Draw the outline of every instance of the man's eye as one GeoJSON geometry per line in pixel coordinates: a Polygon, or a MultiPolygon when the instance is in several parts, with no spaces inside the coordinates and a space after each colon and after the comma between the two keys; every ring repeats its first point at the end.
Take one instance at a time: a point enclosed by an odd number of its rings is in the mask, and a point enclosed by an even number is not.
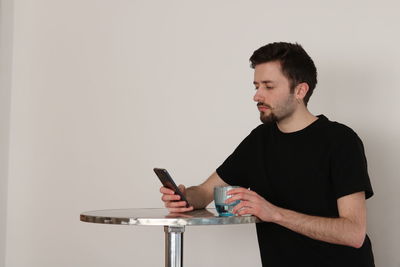
{"type": "MultiPolygon", "coordinates": [[[[269,86],[264,87],[269,90],[273,89],[275,87],[269,86]]],[[[260,87],[255,87],[254,90],[258,90],[259,88],[260,87]]]]}

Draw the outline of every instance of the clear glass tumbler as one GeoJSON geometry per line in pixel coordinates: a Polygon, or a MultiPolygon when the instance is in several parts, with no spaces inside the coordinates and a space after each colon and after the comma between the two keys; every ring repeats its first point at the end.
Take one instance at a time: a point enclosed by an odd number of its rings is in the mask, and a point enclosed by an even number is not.
{"type": "Polygon", "coordinates": [[[238,200],[229,204],[224,203],[226,200],[231,197],[231,195],[227,195],[227,191],[228,191],[235,188],[241,188],[238,186],[227,186],[223,187],[215,187],[214,190],[214,200],[216,209],[220,217],[221,216],[234,216],[233,212],[232,214],[233,209],[236,205],[240,203],[240,201],[238,200]]]}

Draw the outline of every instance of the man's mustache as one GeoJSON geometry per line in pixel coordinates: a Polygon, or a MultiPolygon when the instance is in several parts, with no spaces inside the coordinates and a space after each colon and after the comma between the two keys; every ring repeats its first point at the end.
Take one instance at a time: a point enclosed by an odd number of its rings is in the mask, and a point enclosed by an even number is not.
{"type": "Polygon", "coordinates": [[[272,107],[270,105],[259,102],[257,103],[257,107],[260,106],[264,106],[270,109],[272,109],[272,107]]]}

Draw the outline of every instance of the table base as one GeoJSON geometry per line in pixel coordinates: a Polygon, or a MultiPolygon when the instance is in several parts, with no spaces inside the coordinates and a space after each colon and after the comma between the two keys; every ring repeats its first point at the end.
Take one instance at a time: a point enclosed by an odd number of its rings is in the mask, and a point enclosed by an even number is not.
{"type": "Polygon", "coordinates": [[[185,226],[164,226],[165,238],[165,267],[182,267],[183,261],[183,234],[185,230],[185,226]]]}

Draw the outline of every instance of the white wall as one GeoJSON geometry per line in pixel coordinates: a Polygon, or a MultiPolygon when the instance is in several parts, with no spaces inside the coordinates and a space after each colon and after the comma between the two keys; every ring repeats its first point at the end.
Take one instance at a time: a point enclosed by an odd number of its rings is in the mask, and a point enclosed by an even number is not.
{"type": "MultiPolygon", "coordinates": [[[[370,174],[376,195],[368,203],[369,233],[373,242],[377,266],[399,267],[400,234],[399,230],[398,163],[400,147],[399,104],[400,90],[398,36],[398,4],[387,1],[374,2],[362,1],[294,1],[290,4],[270,1],[217,1],[37,0],[15,0],[14,5],[11,123],[8,188],[7,237],[6,267],[95,266],[163,266],[163,232],[162,227],[134,227],[88,224],[79,222],[79,213],[89,210],[115,208],[161,207],[158,182],[151,170],[156,166],[168,168],[178,182],[189,185],[199,183],[215,169],[259,121],[257,111],[253,102],[252,72],[247,59],[257,47],[273,41],[289,41],[301,43],[314,59],[319,71],[319,84],[310,102],[311,111],[349,125],[358,132],[365,144],[370,174]]],[[[261,266],[254,226],[236,226],[188,227],[185,236],[185,263],[190,266],[261,266]]]]}
{"type": "Polygon", "coordinates": [[[10,106],[11,79],[12,47],[12,2],[8,0],[1,0],[0,3],[0,267],[5,267],[6,237],[7,198],[7,187],[8,165],[9,130],[10,106]]]}

